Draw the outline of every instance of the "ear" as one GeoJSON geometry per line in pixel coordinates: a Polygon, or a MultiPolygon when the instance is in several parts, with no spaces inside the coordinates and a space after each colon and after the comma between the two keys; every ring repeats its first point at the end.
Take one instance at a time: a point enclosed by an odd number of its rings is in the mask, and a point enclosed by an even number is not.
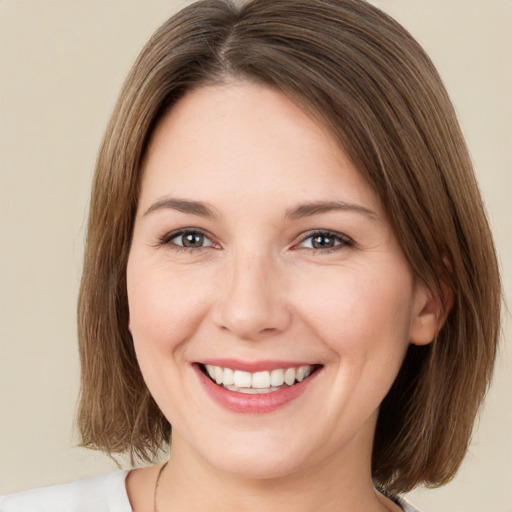
{"type": "Polygon", "coordinates": [[[448,315],[454,304],[454,294],[452,289],[443,283],[441,285],[441,290],[439,295],[435,293],[424,283],[418,282],[415,289],[413,318],[412,316],[409,337],[411,343],[415,345],[427,345],[433,340],[444,324],[448,315]]]}

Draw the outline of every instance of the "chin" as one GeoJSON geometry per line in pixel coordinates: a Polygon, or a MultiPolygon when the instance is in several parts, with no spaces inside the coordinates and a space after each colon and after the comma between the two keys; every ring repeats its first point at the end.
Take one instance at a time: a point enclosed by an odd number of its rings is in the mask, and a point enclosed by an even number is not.
{"type": "Polygon", "coordinates": [[[299,443],[296,438],[290,444],[290,437],[286,440],[279,436],[245,436],[241,433],[237,440],[232,436],[223,443],[218,439],[211,444],[207,452],[203,452],[203,457],[207,459],[211,465],[225,473],[241,478],[258,480],[283,478],[306,467],[310,453],[303,453],[303,447],[310,444],[299,443]]]}
{"type": "Polygon", "coordinates": [[[215,463],[218,469],[224,472],[237,477],[249,480],[261,480],[282,479],[300,470],[301,466],[300,462],[294,458],[280,457],[270,457],[267,455],[254,457],[250,455],[237,453],[232,457],[224,457],[220,462],[216,459],[215,463]]]}

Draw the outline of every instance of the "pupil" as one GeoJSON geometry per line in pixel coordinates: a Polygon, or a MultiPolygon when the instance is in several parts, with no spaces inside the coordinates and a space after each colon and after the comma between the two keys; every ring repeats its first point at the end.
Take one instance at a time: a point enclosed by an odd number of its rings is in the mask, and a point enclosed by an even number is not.
{"type": "Polygon", "coordinates": [[[190,233],[188,234],[183,236],[183,246],[186,247],[200,247],[203,245],[203,241],[204,237],[200,234],[190,233]]]}
{"type": "Polygon", "coordinates": [[[329,248],[333,247],[333,239],[330,237],[324,235],[320,235],[315,237],[314,237],[312,241],[312,246],[317,249],[320,248],[329,248]]]}

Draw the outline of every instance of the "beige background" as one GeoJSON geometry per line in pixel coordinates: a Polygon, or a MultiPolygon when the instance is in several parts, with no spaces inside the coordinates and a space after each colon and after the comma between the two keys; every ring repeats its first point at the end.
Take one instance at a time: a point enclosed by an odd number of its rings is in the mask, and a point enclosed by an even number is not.
{"type": "MultiPolygon", "coordinates": [[[[77,440],[73,425],[79,371],[76,350],[75,311],[90,182],[99,141],[124,76],[144,42],[163,20],[185,1],[133,1],[0,0],[0,473],[0,493],[108,472],[115,466],[106,458],[75,447],[77,440]]],[[[512,301],[512,0],[378,0],[373,2],[397,18],[420,40],[438,66],[457,107],[477,171],[498,246],[509,305],[512,301]]],[[[511,324],[508,320],[496,376],[464,467],[454,482],[440,490],[417,491],[409,498],[426,512],[512,512],[512,431],[511,324]]]]}

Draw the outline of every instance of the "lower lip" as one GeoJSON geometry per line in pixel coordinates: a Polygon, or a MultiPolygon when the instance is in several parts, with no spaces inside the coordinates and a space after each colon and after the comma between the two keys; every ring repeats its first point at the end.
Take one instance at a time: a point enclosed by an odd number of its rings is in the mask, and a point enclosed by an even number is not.
{"type": "Polygon", "coordinates": [[[260,414],[272,412],[286,405],[301,395],[316,377],[320,370],[316,371],[303,381],[281,390],[262,394],[246,394],[228,390],[216,384],[202,372],[198,365],[193,365],[196,371],[202,384],[209,395],[216,403],[224,408],[234,412],[248,414],[260,414]]]}

